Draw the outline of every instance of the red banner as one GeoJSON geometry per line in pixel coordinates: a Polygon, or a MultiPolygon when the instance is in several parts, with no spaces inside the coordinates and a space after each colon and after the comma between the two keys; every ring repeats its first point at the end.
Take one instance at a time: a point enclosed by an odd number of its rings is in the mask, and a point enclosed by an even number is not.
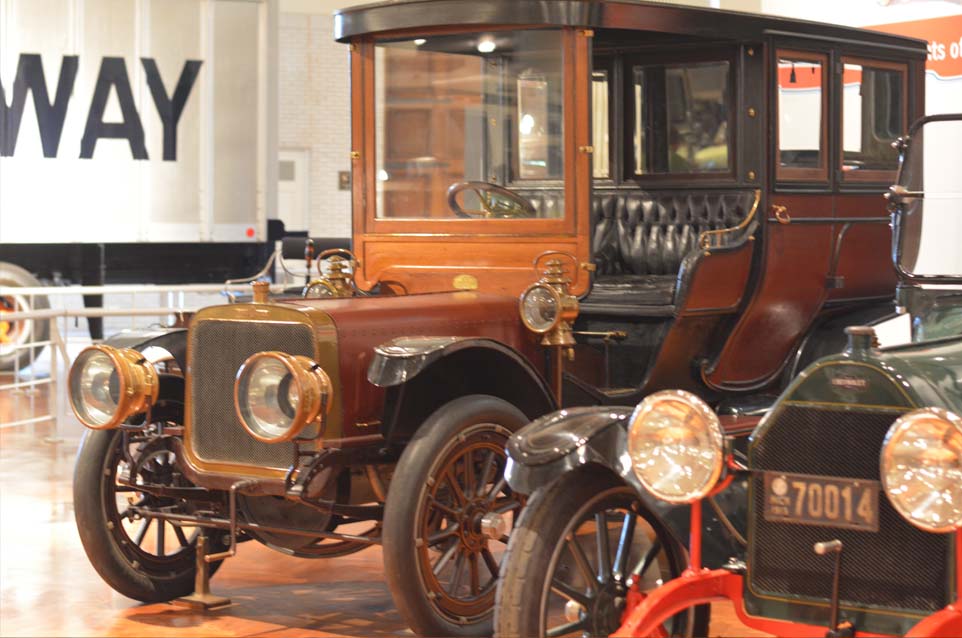
{"type": "Polygon", "coordinates": [[[943,78],[962,77],[962,15],[874,26],[868,28],[889,33],[922,39],[928,41],[928,60],[926,68],[943,78]]]}

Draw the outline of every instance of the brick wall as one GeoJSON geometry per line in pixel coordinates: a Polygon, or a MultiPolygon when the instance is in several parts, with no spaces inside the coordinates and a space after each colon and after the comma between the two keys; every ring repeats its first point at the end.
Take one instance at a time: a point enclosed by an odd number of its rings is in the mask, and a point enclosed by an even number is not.
{"type": "Polygon", "coordinates": [[[281,13],[279,21],[279,109],[278,150],[308,150],[310,155],[310,231],[313,236],[346,237],[351,235],[351,192],[339,190],[337,172],[350,170],[350,116],[348,50],[346,45],[333,41],[333,17],[324,14],[281,13]]]}

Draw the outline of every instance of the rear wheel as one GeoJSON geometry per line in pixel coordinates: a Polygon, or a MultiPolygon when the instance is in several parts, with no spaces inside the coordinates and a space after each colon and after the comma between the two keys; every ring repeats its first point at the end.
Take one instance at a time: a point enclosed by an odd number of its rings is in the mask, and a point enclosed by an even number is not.
{"type": "MultiPolygon", "coordinates": [[[[619,628],[630,599],[630,582],[638,583],[641,594],[680,574],[685,566],[684,556],[648,516],[635,491],[612,474],[595,469],[584,468],[569,473],[532,496],[511,538],[497,595],[495,634],[499,638],[521,638],[567,636],[608,636],[619,628]]],[[[674,616],[656,636],[707,636],[709,607],[702,606],[674,616]]]]}
{"type": "MultiPolygon", "coordinates": [[[[0,372],[26,368],[42,351],[44,347],[20,347],[31,342],[46,341],[49,337],[49,319],[18,319],[13,321],[0,320],[0,372]]],[[[17,292],[17,288],[43,286],[31,273],[13,264],[0,262],[0,287],[4,290],[0,295],[0,310],[11,312],[25,312],[48,309],[49,301],[45,295],[24,295],[17,292]]]]}
{"type": "Polygon", "coordinates": [[[432,413],[402,453],[389,488],[384,513],[383,547],[386,577],[399,612],[416,633],[423,636],[483,636],[491,634],[496,582],[501,568],[501,560],[514,519],[522,506],[522,498],[510,490],[503,478],[506,459],[505,446],[510,435],[528,422],[528,418],[511,404],[490,395],[473,395],[453,400],[432,413]],[[482,526],[485,516],[491,514],[501,524],[482,526]]]}

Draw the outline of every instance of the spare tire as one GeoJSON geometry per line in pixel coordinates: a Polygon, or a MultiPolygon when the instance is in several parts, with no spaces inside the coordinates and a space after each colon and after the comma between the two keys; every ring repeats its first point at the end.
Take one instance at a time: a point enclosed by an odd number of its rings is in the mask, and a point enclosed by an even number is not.
{"type": "MultiPolygon", "coordinates": [[[[0,320],[0,372],[26,368],[42,351],[44,346],[22,347],[26,343],[47,341],[49,337],[50,328],[48,319],[20,319],[11,321],[0,320]]],[[[29,271],[10,263],[0,262],[0,310],[19,312],[50,309],[49,299],[44,295],[29,296],[16,293],[16,288],[43,286],[29,271]]]]}

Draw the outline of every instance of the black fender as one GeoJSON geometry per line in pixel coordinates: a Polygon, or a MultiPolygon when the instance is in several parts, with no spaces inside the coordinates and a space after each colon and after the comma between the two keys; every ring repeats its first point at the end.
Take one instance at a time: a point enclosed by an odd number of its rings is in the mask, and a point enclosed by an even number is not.
{"type": "MultiPolygon", "coordinates": [[[[594,407],[562,410],[538,419],[513,435],[507,444],[508,458],[505,476],[512,489],[528,494],[551,483],[565,473],[584,467],[595,467],[598,471],[614,473],[633,488],[651,514],[682,548],[689,548],[691,506],[667,503],[651,495],[635,476],[627,449],[627,426],[634,407],[594,407]]],[[[701,502],[703,527],[702,565],[709,568],[721,567],[732,557],[743,559],[745,548],[724,524],[708,498],[701,502]]],[[[747,520],[747,477],[737,477],[727,489],[713,497],[715,503],[743,537],[747,520]]]]}
{"type": "Polygon", "coordinates": [[[152,347],[165,351],[174,359],[182,371],[186,371],[187,333],[187,328],[156,328],[158,329],[128,330],[116,334],[106,339],[103,344],[118,348],[131,348],[142,352],[152,347]]]}
{"type": "Polygon", "coordinates": [[[485,394],[500,398],[519,408],[528,418],[533,419],[558,408],[548,384],[538,371],[520,352],[501,342],[489,338],[439,336],[435,337],[399,337],[377,347],[368,371],[368,379],[373,385],[387,389],[382,431],[385,438],[392,442],[410,438],[423,421],[440,406],[458,397],[473,394],[485,394]]]}

